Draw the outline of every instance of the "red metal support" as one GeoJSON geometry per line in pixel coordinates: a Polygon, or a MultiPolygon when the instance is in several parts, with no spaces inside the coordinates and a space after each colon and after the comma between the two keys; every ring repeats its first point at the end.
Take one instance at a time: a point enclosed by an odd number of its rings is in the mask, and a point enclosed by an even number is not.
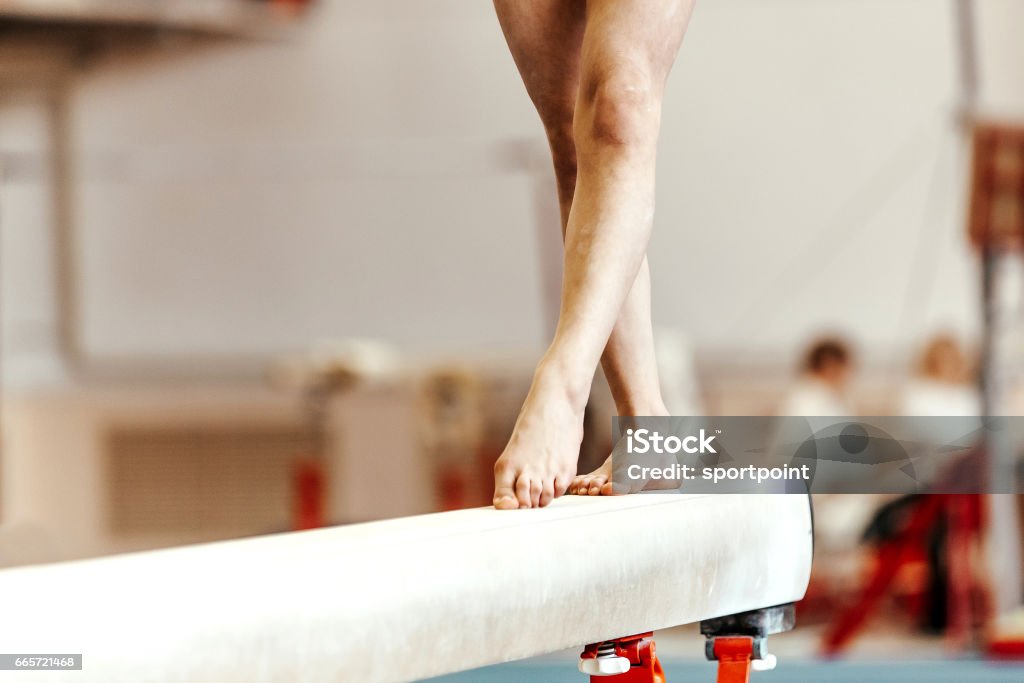
{"type": "MultiPolygon", "coordinates": [[[[615,640],[588,645],[581,655],[579,669],[585,673],[590,673],[590,683],[666,683],[666,678],[661,664],[656,655],[653,634],[649,632],[615,640]]],[[[714,638],[711,645],[714,658],[718,663],[717,683],[748,683],[754,656],[755,638],[750,636],[726,636],[714,638]]]]}
{"type": "Polygon", "coordinates": [[[754,638],[749,636],[736,636],[734,637],[715,637],[713,645],[713,650],[715,658],[719,663],[717,683],[748,683],[752,665],[754,638]]]}
{"type": "Polygon", "coordinates": [[[666,683],[665,675],[661,664],[656,655],[653,633],[648,632],[640,634],[609,641],[587,645],[580,657],[580,670],[585,673],[591,673],[590,683],[666,683]],[[606,671],[613,671],[617,665],[623,669],[621,673],[594,673],[601,662],[607,664],[606,671]]]}

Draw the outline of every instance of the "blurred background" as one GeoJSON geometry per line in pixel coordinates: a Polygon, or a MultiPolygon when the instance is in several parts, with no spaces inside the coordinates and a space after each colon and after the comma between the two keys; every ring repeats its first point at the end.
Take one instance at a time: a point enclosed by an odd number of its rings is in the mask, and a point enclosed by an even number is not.
{"type": "MultiPolygon", "coordinates": [[[[0,0],[0,568],[488,504],[492,464],[504,445],[557,312],[561,256],[554,183],[543,135],[488,2],[295,0],[0,0]]],[[[658,164],[658,211],[651,251],[659,359],[668,407],[678,414],[1019,414],[1024,404],[1024,280],[1018,236],[1024,232],[1024,40],[1024,4],[1014,0],[716,0],[699,4],[667,91],[658,164]]],[[[820,501],[816,572],[792,654],[853,652],[880,659],[960,653],[1021,654],[1020,506],[1014,497],[957,505],[915,519],[916,501],[842,497],[820,501]],[[950,556],[971,557],[967,582],[950,582],[950,556]],[[884,586],[860,596],[883,567],[884,586]]],[[[597,379],[580,469],[595,467],[607,453],[613,405],[597,379]]],[[[697,634],[683,630],[674,654],[701,656],[697,634]]]]}

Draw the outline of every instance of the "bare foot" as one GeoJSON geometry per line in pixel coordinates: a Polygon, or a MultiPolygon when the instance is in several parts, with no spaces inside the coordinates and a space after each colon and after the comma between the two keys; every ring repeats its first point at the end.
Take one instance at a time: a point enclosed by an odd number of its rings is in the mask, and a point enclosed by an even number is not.
{"type": "Polygon", "coordinates": [[[568,492],[575,495],[612,495],[630,493],[626,490],[617,490],[612,481],[613,477],[613,459],[610,454],[602,465],[592,472],[574,477],[569,487],[568,492]]]}
{"type": "MultiPolygon", "coordinates": [[[[633,478],[625,476],[625,471],[629,464],[611,454],[602,465],[591,473],[575,476],[567,491],[575,495],[622,495],[636,493],[646,490],[668,490],[678,488],[679,482],[675,480],[633,478]]],[[[663,463],[653,463],[648,459],[644,461],[645,465],[657,467],[669,467],[677,461],[672,455],[665,455],[663,463]]]]}
{"type": "Polygon", "coordinates": [[[575,472],[582,435],[583,408],[573,401],[563,382],[539,370],[519,416],[509,442],[495,465],[495,488],[493,500],[496,509],[509,509],[543,507],[565,492],[575,472]]]}
{"type": "Polygon", "coordinates": [[[677,480],[626,477],[626,471],[631,464],[641,464],[645,466],[662,468],[671,466],[678,461],[672,454],[657,454],[643,455],[643,462],[638,462],[641,456],[630,456],[625,453],[625,437],[617,443],[612,452],[602,465],[592,472],[574,477],[568,489],[569,493],[576,495],[622,495],[636,493],[645,490],[664,490],[675,489],[680,485],[677,480]]]}

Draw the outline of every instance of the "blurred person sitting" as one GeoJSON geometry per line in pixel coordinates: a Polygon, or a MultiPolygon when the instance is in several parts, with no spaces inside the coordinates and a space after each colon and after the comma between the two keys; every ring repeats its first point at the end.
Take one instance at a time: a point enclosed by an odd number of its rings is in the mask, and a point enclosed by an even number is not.
{"type": "MultiPolygon", "coordinates": [[[[939,634],[946,628],[948,623],[950,581],[947,513],[942,512],[923,529],[913,529],[913,520],[923,513],[921,508],[930,504],[930,496],[914,494],[888,501],[874,516],[864,532],[864,541],[877,549],[872,562],[880,564],[886,548],[905,546],[910,541],[916,542],[915,550],[925,555],[916,562],[908,561],[903,569],[895,573],[889,592],[903,597],[925,633],[939,634]]],[[[909,439],[932,443],[953,442],[980,427],[981,398],[972,383],[973,365],[962,345],[951,334],[943,333],[932,337],[922,349],[913,374],[900,396],[899,411],[907,418],[944,418],[967,417],[969,420],[904,420],[902,429],[910,429],[909,439]]],[[[914,462],[915,476],[924,481],[934,480],[942,475],[928,458],[914,462]]],[[[906,557],[913,557],[913,552],[907,550],[906,557]]]]}
{"type": "Polygon", "coordinates": [[[916,374],[908,383],[901,398],[901,413],[908,416],[967,416],[978,415],[980,408],[980,399],[977,389],[972,383],[972,365],[961,345],[953,335],[943,333],[935,336],[924,346],[917,364],[916,374]]]}
{"type": "Polygon", "coordinates": [[[782,403],[779,414],[790,416],[844,416],[853,414],[846,395],[853,367],[852,353],[848,345],[839,338],[829,337],[816,340],[805,353],[802,365],[802,375],[782,403]]]}
{"type": "MultiPolygon", "coordinates": [[[[966,422],[962,420],[917,420],[904,422],[904,429],[914,427],[913,439],[931,443],[953,442],[980,426],[980,397],[972,382],[972,364],[962,346],[952,334],[941,333],[932,337],[924,346],[920,354],[914,376],[910,379],[901,396],[900,409],[905,417],[972,417],[966,422]]],[[[925,552],[925,571],[914,567],[897,577],[897,586],[891,589],[918,596],[910,603],[916,606],[919,625],[926,633],[941,633],[947,626],[949,609],[948,596],[950,589],[948,530],[945,516],[940,516],[924,530],[915,532],[925,552]]],[[[899,497],[888,502],[877,511],[864,534],[864,540],[877,548],[903,543],[922,504],[927,504],[928,495],[914,494],[899,497]]],[[[916,475],[923,480],[934,480],[940,473],[930,468],[927,458],[915,462],[916,475]]]]}
{"type": "MultiPolygon", "coordinates": [[[[816,556],[812,600],[824,605],[833,604],[836,598],[857,585],[862,559],[858,545],[861,535],[877,506],[871,497],[860,495],[828,494],[816,493],[812,495],[814,508],[816,556]]],[[[837,336],[819,337],[809,345],[802,357],[801,374],[784,399],[778,411],[780,417],[803,417],[812,434],[854,414],[846,396],[853,370],[853,354],[848,344],[837,336]]],[[[780,429],[794,429],[799,421],[779,420],[780,429]]],[[[792,439],[781,432],[776,438],[783,442],[792,439]]],[[[820,468],[833,463],[819,463],[820,468]]]]}

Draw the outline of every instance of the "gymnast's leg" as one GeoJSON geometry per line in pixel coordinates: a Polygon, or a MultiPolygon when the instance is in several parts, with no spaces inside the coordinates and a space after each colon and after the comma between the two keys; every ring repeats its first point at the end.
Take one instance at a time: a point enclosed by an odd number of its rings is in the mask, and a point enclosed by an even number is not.
{"type": "MultiPolygon", "coordinates": [[[[601,363],[619,416],[665,416],[669,414],[662,397],[657,368],[651,318],[651,291],[649,266],[645,258],[624,304],[604,352],[601,363]]],[[[574,477],[567,491],[577,495],[610,495],[614,493],[632,493],[646,488],[674,486],[672,482],[617,479],[614,492],[612,486],[613,460],[610,455],[599,468],[592,472],[574,477]],[[623,488],[628,480],[630,488],[623,488]]],[[[629,465],[624,459],[618,465],[629,465]]]]}
{"type": "MultiPolygon", "coordinates": [[[[576,152],[577,180],[568,217],[565,238],[565,265],[560,316],[554,340],[539,365],[510,442],[496,465],[495,505],[501,509],[542,505],[565,490],[572,477],[581,433],[581,418],[594,370],[639,276],[647,272],[642,267],[653,215],[654,167],[662,92],[692,8],[692,0],[592,0],[586,4],[585,28],[579,61],[580,75],[572,132],[576,152]]],[[[507,36],[514,25],[507,16],[502,21],[507,36]]],[[[522,72],[525,64],[516,56],[522,72]]],[[[635,293],[644,296],[643,286],[635,293]]]]}

